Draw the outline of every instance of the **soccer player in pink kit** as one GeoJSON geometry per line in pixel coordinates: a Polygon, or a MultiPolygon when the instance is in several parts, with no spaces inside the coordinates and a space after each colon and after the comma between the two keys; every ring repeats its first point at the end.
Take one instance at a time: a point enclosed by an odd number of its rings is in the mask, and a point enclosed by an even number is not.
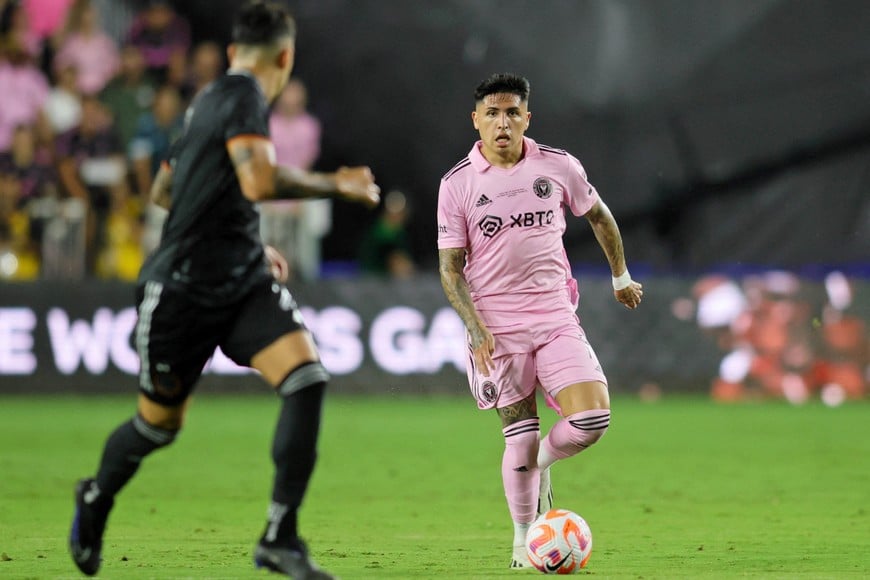
{"type": "Polygon", "coordinates": [[[528,110],[529,84],[525,77],[497,73],[476,88],[472,121],[480,136],[468,155],[442,177],[438,201],[438,244],[441,282],[448,299],[465,324],[469,341],[468,377],[470,388],[480,409],[496,409],[501,420],[505,442],[502,470],[505,493],[514,528],[511,568],[530,567],[524,546],[526,532],[536,516],[552,507],[549,468],[556,461],[576,455],[599,440],[610,424],[610,404],[606,378],[576,315],[579,295],[562,240],[566,228],[565,208],[588,221],[611,267],[615,299],[631,310],[640,304],[643,287],[631,279],[626,265],[621,237],[612,214],[589,182],[579,161],[565,151],[541,145],[524,136],[532,116],[528,110]],[[541,440],[536,395],[539,386],[562,417],[541,440]]]}

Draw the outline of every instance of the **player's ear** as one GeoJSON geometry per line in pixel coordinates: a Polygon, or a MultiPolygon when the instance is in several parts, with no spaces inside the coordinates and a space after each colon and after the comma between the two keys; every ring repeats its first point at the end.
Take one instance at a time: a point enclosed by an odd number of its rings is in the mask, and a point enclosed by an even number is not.
{"type": "Polygon", "coordinates": [[[226,50],[228,59],[228,62],[232,63],[236,53],[236,46],[233,44],[229,44],[226,50]]]}
{"type": "Polygon", "coordinates": [[[479,130],[478,118],[477,113],[476,111],[472,111],[471,115],[473,123],[474,129],[479,130]]]}
{"type": "Polygon", "coordinates": [[[283,48],[278,54],[276,58],[276,64],[279,68],[284,69],[293,66],[294,53],[293,49],[289,48],[283,48]]]}

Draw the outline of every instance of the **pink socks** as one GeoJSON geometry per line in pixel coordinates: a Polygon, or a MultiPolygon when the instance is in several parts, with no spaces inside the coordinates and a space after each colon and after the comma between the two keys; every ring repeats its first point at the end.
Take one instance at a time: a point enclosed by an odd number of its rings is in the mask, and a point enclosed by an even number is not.
{"type": "Polygon", "coordinates": [[[603,436],[609,425],[611,413],[609,409],[594,409],[573,414],[563,418],[555,424],[545,438],[541,441],[537,464],[540,469],[546,469],[556,461],[572,456],[582,451],[596,442],[603,436]]]}
{"type": "Polygon", "coordinates": [[[539,471],[536,464],[540,437],[539,418],[534,417],[513,424],[503,429],[505,444],[502,466],[503,482],[508,505],[513,521],[519,523],[532,522],[536,516],[539,479],[539,471]]]}

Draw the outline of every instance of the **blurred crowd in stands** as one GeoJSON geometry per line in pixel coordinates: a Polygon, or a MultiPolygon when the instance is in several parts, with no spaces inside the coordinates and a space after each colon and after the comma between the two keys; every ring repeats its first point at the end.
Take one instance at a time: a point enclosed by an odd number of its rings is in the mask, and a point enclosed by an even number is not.
{"type": "MultiPolygon", "coordinates": [[[[144,257],[158,242],[164,211],[146,203],[152,177],[183,124],[183,113],[191,98],[226,69],[224,47],[214,42],[192,43],[190,25],[167,0],[128,2],[112,0],[0,0],[0,279],[12,280],[101,278],[134,281],[144,257]]],[[[286,256],[298,278],[314,278],[318,272],[320,239],[331,229],[329,201],[279,204],[264,211],[263,236],[286,256]]],[[[270,125],[280,163],[311,169],[320,152],[320,123],[306,111],[305,85],[294,79],[275,105],[270,125]]]]}
{"type": "Polygon", "coordinates": [[[718,274],[703,277],[694,285],[692,298],[679,299],[673,305],[674,316],[687,321],[694,319],[700,329],[713,340],[723,354],[717,375],[712,380],[710,391],[713,398],[720,401],[736,401],[748,399],[783,398],[795,404],[803,403],[811,398],[819,398],[828,405],[835,406],[846,400],[864,398],[867,394],[870,381],[870,336],[865,320],[857,311],[856,286],[847,276],[837,271],[827,274],[822,284],[809,284],[789,272],[772,271],[762,274],[746,276],[741,280],[718,274]]]}

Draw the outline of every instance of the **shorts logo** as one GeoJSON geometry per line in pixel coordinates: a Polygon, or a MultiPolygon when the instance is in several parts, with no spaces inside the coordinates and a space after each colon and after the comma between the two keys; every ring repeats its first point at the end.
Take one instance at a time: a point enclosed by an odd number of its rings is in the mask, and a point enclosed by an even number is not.
{"type": "Polygon", "coordinates": [[[533,189],[535,193],[539,198],[543,199],[547,199],[551,196],[553,192],[553,188],[551,183],[548,178],[544,177],[539,177],[534,181],[533,185],[533,189]]]}
{"type": "Polygon", "coordinates": [[[499,232],[503,224],[503,219],[497,216],[487,215],[477,224],[485,237],[492,238],[499,232]]]}
{"type": "Polygon", "coordinates": [[[488,403],[493,403],[496,399],[496,388],[495,384],[491,381],[485,381],[482,386],[481,395],[484,401],[488,403]]]}

